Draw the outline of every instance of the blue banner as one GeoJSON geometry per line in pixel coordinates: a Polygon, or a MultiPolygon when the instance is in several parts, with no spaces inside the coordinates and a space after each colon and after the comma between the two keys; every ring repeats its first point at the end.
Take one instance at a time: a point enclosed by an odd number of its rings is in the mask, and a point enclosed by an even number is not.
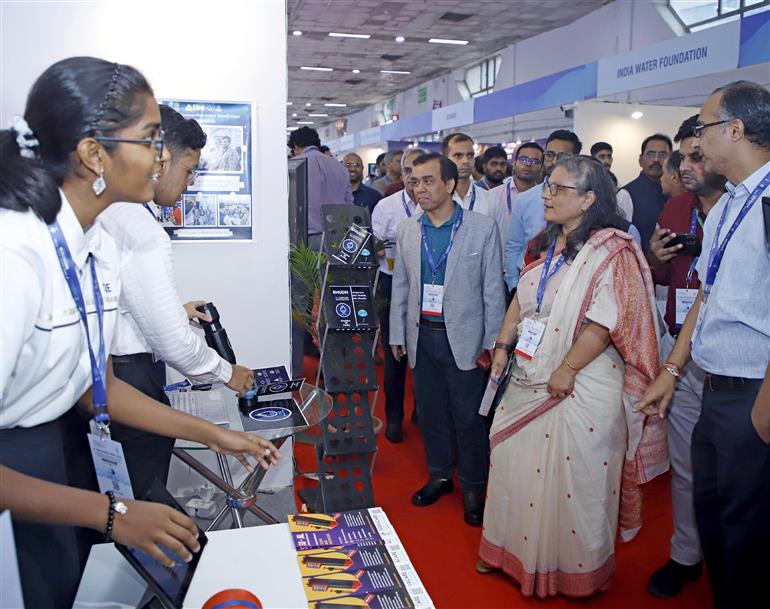
{"type": "Polygon", "coordinates": [[[742,68],[747,66],[770,62],[770,11],[765,11],[746,17],[741,20],[740,39],[740,50],[738,67],[742,68]]]}
{"type": "Polygon", "coordinates": [[[591,98],[597,96],[597,64],[594,62],[523,83],[479,98],[475,100],[475,122],[484,122],[591,98]]]}

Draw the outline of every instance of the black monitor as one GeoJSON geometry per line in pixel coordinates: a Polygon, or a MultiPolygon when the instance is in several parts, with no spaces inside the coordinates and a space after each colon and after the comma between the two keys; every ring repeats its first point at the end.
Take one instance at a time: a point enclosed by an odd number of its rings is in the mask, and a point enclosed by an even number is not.
{"type": "Polygon", "coordinates": [[[308,180],[307,159],[303,158],[288,158],[289,226],[290,243],[294,246],[307,243],[307,235],[308,223],[307,219],[308,209],[308,180]]]}

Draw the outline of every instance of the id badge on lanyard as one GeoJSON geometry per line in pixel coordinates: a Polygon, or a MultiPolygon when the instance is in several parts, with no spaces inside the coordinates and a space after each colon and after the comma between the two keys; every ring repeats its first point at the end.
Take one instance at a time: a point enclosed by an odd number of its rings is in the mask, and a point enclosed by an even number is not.
{"type": "Polygon", "coordinates": [[[549,248],[543,267],[538,287],[536,300],[537,304],[535,316],[524,318],[521,334],[517,342],[514,353],[530,361],[534,356],[542,340],[546,327],[546,325],[536,319],[540,312],[546,286],[548,281],[561,267],[566,262],[562,254],[558,259],[552,270],[550,269],[555,250],[556,240],[555,238],[549,248]]]}
{"type": "Polygon", "coordinates": [[[92,379],[92,398],[93,418],[91,422],[92,433],[87,434],[101,493],[112,490],[124,498],[133,499],[133,495],[121,444],[110,438],[109,426],[110,420],[107,404],[106,380],[107,376],[107,362],[104,338],[104,305],[99,285],[93,256],[88,256],[99,335],[98,357],[94,353],[91,341],[86,303],[72,256],[64,235],[56,220],[48,226],[61,268],[81,319],[84,329],[88,348],[92,379]]]}
{"type": "Polygon", "coordinates": [[[435,283],[436,276],[439,269],[447,260],[452,248],[455,236],[461,225],[463,220],[463,209],[460,207],[458,211],[458,216],[452,228],[449,243],[446,249],[442,254],[437,262],[435,262],[432,251],[428,244],[427,233],[425,225],[421,223],[421,237],[427,260],[432,276],[432,283],[428,284],[423,284],[422,303],[422,308],[421,313],[424,315],[437,317],[443,315],[443,299],[444,285],[435,283]]]}

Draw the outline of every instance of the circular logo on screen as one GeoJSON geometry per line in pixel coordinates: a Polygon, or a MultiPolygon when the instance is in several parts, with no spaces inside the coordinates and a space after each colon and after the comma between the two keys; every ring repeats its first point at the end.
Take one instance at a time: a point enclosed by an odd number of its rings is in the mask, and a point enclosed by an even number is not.
{"type": "Polygon", "coordinates": [[[342,247],[345,251],[350,253],[355,252],[357,246],[356,242],[350,239],[344,239],[342,242],[342,247]]]}
{"type": "Polygon", "coordinates": [[[275,422],[284,420],[290,418],[292,413],[289,409],[282,407],[263,407],[254,410],[249,413],[249,417],[255,421],[270,422],[275,422]]]}
{"type": "Polygon", "coordinates": [[[335,309],[338,316],[342,318],[346,318],[350,316],[352,311],[350,306],[345,303],[338,303],[335,309]]]}
{"type": "Polygon", "coordinates": [[[368,316],[368,312],[364,309],[360,309],[358,312],[358,316],[364,318],[368,316]]]}
{"type": "Polygon", "coordinates": [[[274,393],[280,393],[284,391],[288,388],[288,384],[284,383],[276,383],[278,384],[274,384],[269,387],[269,392],[274,393]]]}

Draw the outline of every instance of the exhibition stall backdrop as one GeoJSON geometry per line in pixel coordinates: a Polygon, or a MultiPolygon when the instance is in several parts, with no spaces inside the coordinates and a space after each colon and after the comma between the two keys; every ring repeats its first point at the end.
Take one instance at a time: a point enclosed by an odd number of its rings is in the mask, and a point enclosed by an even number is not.
{"type": "Polygon", "coordinates": [[[612,171],[616,176],[621,187],[638,176],[640,169],[638,162],[641,142],[649,135],[655,133],[663,133],[673,137],[683,120],[698,112],[698,108],[689,107],[623,104],[587,101],[575,104],[573,111],[574,130],[583,143],[583,154],[589,154],[590,146],[597,141],[606,141],[613,146],[613,159],[612,171]],[[637,120],[630,115],[637,111],[643,115],[637,120]]]}

